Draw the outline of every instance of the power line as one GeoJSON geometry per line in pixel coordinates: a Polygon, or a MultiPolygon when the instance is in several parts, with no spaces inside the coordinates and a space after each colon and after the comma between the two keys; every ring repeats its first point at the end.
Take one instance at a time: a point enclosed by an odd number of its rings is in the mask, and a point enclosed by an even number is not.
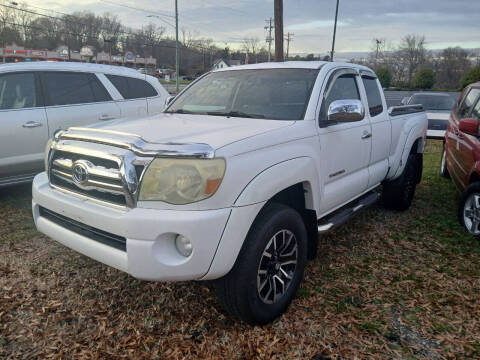
{"type": "MultiPolygon", "coordinates": [[[[71,19],[58,17],[53,16],[40,13],[25,9],[23,9],[7,5],[0,4],[0,6],[36,15],[41,16],[52,19],[57,21],[61,21],[66,23],[72,20],[71,19]]],[[[116,33],[126,35],[133,35],[133,31],[127,31],[119,29],[116,33]]],[[[75,36],[82,37],[87,34],[63,32],[66,34],[74,34],[75,36]]],[[[91,26],[76,19],[75,22],[86,27],[91,26]]],[[[28,27],[32,28],[33,27],[20,24],[16,24],[16,26],[24,27],[28,27]]],[[[98,28],[105,31],[110,31],[112,30],[103,27],[98,28]]],[[[75,17],[75,15],[69,14],[64,14],[64,16],[69,17],[75,17]]]]}
{"type": "Polygon", "coordinates": [[[130,9],[146,13],[154,14],[175,19],[175,16],[173,15],[152,10],[145,9],[132,6],[121,3],[113,2],[115,1],[105,0],[98,0],[101,2],[130,9]]]}
{"type": "Polygon", "coordinates": [[[214,6],[218,8],[222,8],[228,10],[246,15],[248,15],[248,13],[246,12],[235,8],[223,6],[218,4],[219,3],[215,3],[210,0],[203,0],[203,2],[214,6]]]}

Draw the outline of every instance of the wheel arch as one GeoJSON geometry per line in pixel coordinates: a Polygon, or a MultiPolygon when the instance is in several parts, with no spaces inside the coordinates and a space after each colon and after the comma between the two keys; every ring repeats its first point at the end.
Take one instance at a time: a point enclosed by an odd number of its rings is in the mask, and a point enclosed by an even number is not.
{"type": "Polygon", "coordinates": [[[472,184],[476,182],[480,182],[480,177],[479,172],[478,174],[475,170],[470,176],[468,185],[472,184]]]}
{"type": "Polygon", "coordinates": [[[318,211],[319,207],[318,202],[319,198],[320,184],[316,167],[313,159],[309,157],[299,157],[276,164],[264,170],[251,180],[236,199],[234,206],[247,206],[253,204],[271,200],[272,198],[281,196],[286,190],[289,195],[293,190],[291,189],[297,189],[301,186],[303,190],[304,206],[306,209],[318,211]]]}
{"type": "MultiPolygon", "coordinates": [[[[426,142],[420,127],[418,126],[413,128],[412,128],[404,144],[405,144],[401,155],[398,161],[398,167],[393,176],[389,176],[388,180],[392,180],[398,178],[402,174],[407,162],[408,158],[411,154],[416,154],[419,162],[419,166],[423,167],[423,154],[426,142]]],[[[422,170],[420,172],[418,182],[421,178],[422,170]]]]}
{"type": "Polygon", "coordinates": [[[308,255],[310,259],[315,256],[318,242],[317,221],[317,213],[316,209],[319,189],[319,183],[313,159],[307,157],[303,157],[286,161],[268,168],[253,179],[245,188],[237,199],[227,224],[208,272],[202,279],[211,280],[224,276],[232,269],[238,257],[252,226],[261,214],[266,205],[273,202],[290,206],[299,212],[303,219],[308,233],[308,255]]]}

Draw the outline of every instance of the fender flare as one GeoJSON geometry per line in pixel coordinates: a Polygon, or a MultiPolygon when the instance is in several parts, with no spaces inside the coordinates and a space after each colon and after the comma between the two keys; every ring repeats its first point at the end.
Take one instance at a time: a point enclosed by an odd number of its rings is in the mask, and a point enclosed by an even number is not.
{"type": "Polygon", "coordinates": [[[249,231],[257,216],[268,201],[281,191],[299,183],[303,183],[305,194],[305,204],[308,209],[311,205],[313,211],[318,206],[320,186],[317,170],[314,160],[310,157],[299,157],[278,163],[262,171],[247,184],[236,200],[211,264],[209,270],[202,280],[213,280],[225,275],[232,269],[249,231]]]}
{"type": "Polygon", "coordinates": [[[270,200],[274,196],[283,190],[298,183],[303,183],[305,192],[305,204],[307,209],[318,210],[319,206],[319,201],[320,183],[316,165],[314,161],[311,157],[299,157],[278,163],[266,169],[253,178],[242,191],[234,203],[234,207],[246,206],[270,200]]]}
{"type": "Polygon", "coordinates": [[[420,124],[413,127],[410,131],[406,139],[397,169],[393,175],[389,180],[396,179],[402,174],[407,162],[408,158],[411,153],[413,146],[417,140],[422,139],[418,145],[417,153],[422,153],[424,148],[424,144],[425,140],[423,131],[424,127],[420,124]]]}

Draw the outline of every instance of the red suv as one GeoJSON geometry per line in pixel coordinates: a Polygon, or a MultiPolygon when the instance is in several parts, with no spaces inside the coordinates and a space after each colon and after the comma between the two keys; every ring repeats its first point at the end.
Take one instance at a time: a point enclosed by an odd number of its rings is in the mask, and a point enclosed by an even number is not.
{"type": "Polygon", "coordinates": [[[468,86],[462,93],[451,114],[445,137],[440,170],[441,175],[447,177],[451,177],[456,186],[463,192],[460,203],[458,213],[460,222],[463,224],[467,231],[476,237],[480,238],[480,131],[479,127],[480,113],[480,82],[468,86]]]}

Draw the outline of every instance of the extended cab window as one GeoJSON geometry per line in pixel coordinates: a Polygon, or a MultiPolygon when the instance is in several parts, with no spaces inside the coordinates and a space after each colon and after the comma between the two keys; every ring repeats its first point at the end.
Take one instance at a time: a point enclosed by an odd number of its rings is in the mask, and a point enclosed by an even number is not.
{"type": "Polygon", "coordinates": [[[480,94],[480,89],[476,89],[474,88],[473,90],[472,88],[464,98],[458,110],[458,116],[461,118],[468,116],[468,115],[472,109],[473,106],[478,98],[480,94]]]}
{"type": "Polygon", "coordinates": [[[151,97],[157,96],[159,94],[157,92],[151,84],[144,80],[135,78],[121,76],[115,75],[106,75],[107,77],[117,89],[124,99],[135,99],[151,97]]]}
{"type": "Polygon", "coordinates": [[[356,76],[352,74],[347,74],[341,76],[337,78],[333,84],[327,89],[327,93],[322,105],[320,119],[323,120],[327,120],[328,110],[332,102],[339,100],[360,100],[360,96],[356,80],[356,76]]]}
{"type": "Polygon", "coordinates": [[[370,115],[371,117],[375,117],[383,112],[383,105],[381,95],[378,84],[376,79],[371,77],[362,77],[363,82],[367,96],[368,103],[370,115]]]}
{"type": "Polygon", "coordinates": [[[36,97],[35,78],[34,73],[11,73],[11,74],[0,75],[0,110],[13,109],[31,108],[37,105],[36,97]]]}
{"type": "Polygon", "coordinates": [[[43,81],[47,96],[47,106],[53,106],[101,102],[111,100],[110,96],[96,77],[95,75],[88,73],[65,72],[59,71],[57,72],[47,72],[43,73],[43,81]]]}

